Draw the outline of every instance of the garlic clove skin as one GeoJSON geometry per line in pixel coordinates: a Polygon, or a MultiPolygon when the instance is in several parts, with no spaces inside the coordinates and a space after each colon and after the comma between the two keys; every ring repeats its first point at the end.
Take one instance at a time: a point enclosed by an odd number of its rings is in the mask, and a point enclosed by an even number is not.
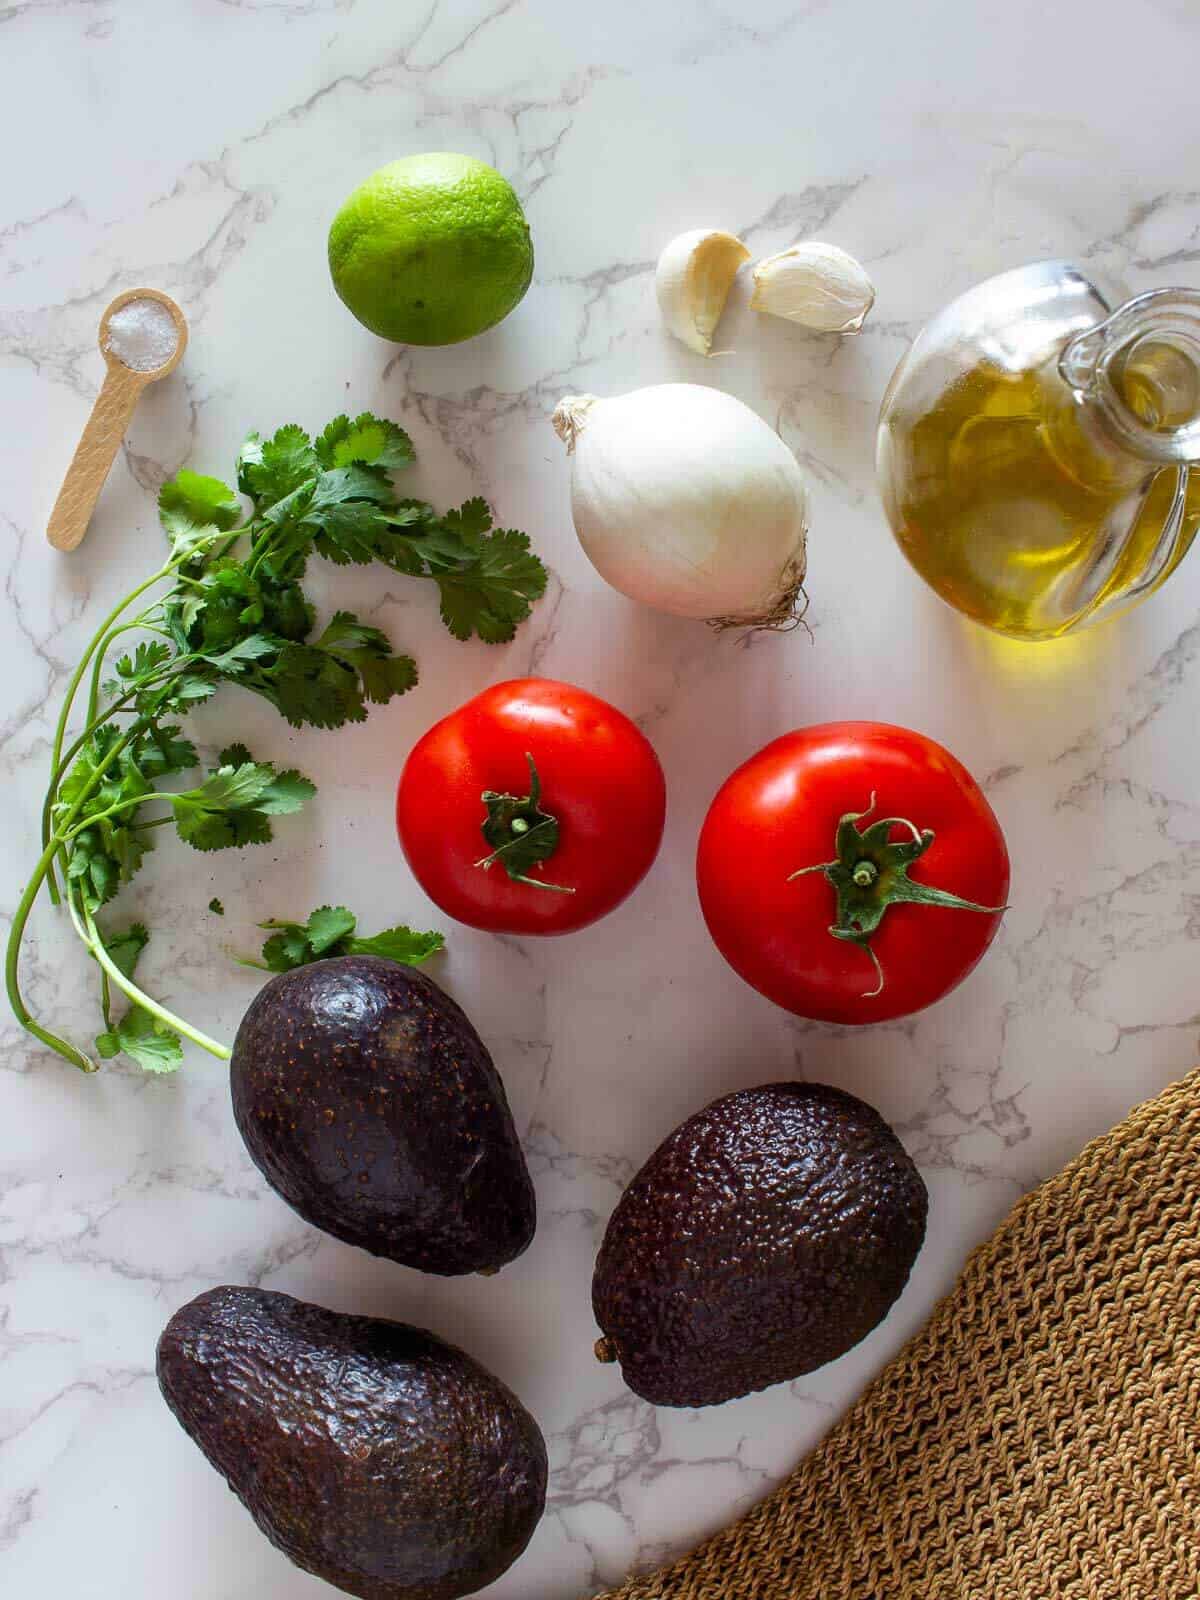
{"type": "Polygon", "coordinates": [[[680,234],[664,248],[657,263],[655,284],[660,313],[669,332],[694,352],[707,357],[711,352],[713,336],[739,268],[750,258],[750,251],[739,239],[724,231],[699,229],[680,234]]]}
{"type": "Polygon", "coordinates": [[[812,242],[797,245],[762,260],[753,269],[754,289],[750,304],[752,309],[792,321],[817,331],[847,335],[859,332],[875,300],[875,287],[859,262],[837,246],[812,242]]]}

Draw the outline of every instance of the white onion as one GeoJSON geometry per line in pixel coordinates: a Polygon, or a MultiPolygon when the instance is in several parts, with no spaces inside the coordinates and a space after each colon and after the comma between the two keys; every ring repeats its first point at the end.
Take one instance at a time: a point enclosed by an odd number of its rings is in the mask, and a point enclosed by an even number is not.
{"type": "Polygon", "coordinates": [[[734,397],[705,386],[666,383],[607,400],[588,395],[564,398],[553,415],[555,429],[573,454],[572,509],[577,535],[592,564],[613,588],[655,609],[725,625],[778,626],[791,620],[805,572],[807,492],[804,477],[789,448],[757,414],[734,397]]]}

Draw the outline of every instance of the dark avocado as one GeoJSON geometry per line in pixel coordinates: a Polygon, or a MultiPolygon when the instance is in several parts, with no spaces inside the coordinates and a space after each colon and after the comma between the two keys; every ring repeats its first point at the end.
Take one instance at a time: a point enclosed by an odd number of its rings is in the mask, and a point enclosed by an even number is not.
{"type": "Polygon", "coordinates": [[[405,1265],[441,1275],[494,1271],[525,1251],[535,1230],[535,1197],[503,1087],[489,1054],[463,1011],[428,976],[376,956],[345,956],[305,966],[272,978],[252,1002],[237,1033],[230,1066],[234,1117],[250,1154],[270,1184],[309,1223],[343,1240],[405,1265]]]}
{"type": "Polygon", "coordinates": [[[592,1308],[604,1335],[595,1348],[600,1360],[619,1360],[629,1388],[656,1405],[691,1407],[716,1404],[805,1374],[847,1352],[881,1321],[903,1289],[924,1237],[928,1200],[924,1182],[900,1142],[876,1111],[850,1094],[819,1084],[779,1083],[730,1094],[688,1119],[659,1146],[625,1191],[609,1222],[595,1267],[592,1308]]]}
{"type": "Polygon", "coordinates": [[[180,1424],[241,1500],[263,1533],[296,1565],[361,1600],[455,1600],[497,1579],[524,1550],[543,1512],[547,1477],[546,1446],[537,1424],[506,1386],[462,1352],[420,1329],[381,1319],[341,1315],[277,1292],[226,1286],[205,1292],[176,1312],[158,1341],[157,1372],[162,1393],[180,1424]]]}

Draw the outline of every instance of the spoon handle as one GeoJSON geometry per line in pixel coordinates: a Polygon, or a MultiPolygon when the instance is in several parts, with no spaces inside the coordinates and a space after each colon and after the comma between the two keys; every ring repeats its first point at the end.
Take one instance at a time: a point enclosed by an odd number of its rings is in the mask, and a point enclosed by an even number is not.
{"type": "Polygon", "coordinates": [[[66,474],[47,526],[47,540],[56,549],[66,552],[74,550],[83,540],[98,497],[126,431],[129,420],[148,375],[131,369],[115,360],[108,364],[106,377],[66,474]]]}

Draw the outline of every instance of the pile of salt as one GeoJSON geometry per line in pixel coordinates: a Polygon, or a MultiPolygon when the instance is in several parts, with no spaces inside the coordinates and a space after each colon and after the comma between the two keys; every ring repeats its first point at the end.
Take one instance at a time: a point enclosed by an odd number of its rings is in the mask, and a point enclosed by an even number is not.
{"type": "Polygon", "coordinates": [[[163,366],[175,352],[180,338],[170,310],[157,300],[142,298],[130,301],[113,313],[108,322],[106,349],[127,367],[138,372],[154,371],[163,366]]]}

